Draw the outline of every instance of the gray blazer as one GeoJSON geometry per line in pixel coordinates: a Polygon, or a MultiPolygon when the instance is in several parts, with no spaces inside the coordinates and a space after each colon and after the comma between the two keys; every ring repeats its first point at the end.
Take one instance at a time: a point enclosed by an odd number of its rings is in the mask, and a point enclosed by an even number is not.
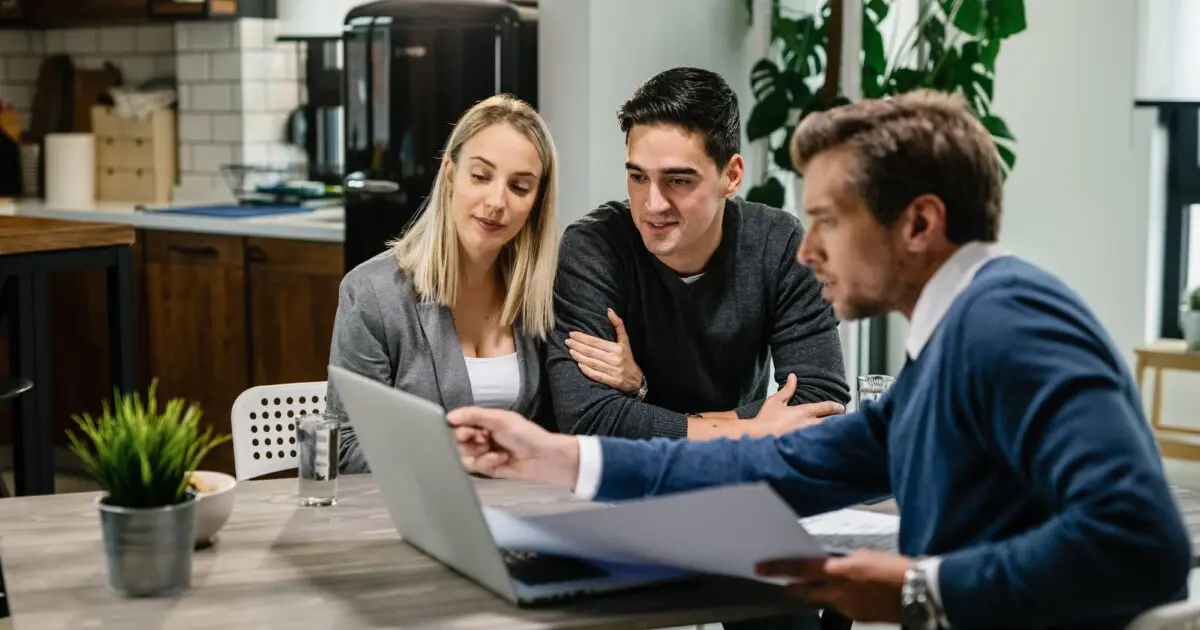
{"type": "MultiPolygon", "coordinates": [[[[401,270],[393,252],[388,250],[354,268],[342,280],[331,345],[330,363],[379,380],[396,388],[439,404],[447,411],[474,404],[468,371],[451,312],[447,307],[419,299],[407,274],[401,270]]],[[[520,394],[511,409],[548,428],[555,427],[544,366],[544,344],[524,333],[517,322],[515,338],[521,374],[520,394]]],[[[340,468],[344,473],[368,472],[369,468],[337,393],[330,383],[327,390],[326,412],[342,415],[346,421],[340,433],[340,468]]]]}

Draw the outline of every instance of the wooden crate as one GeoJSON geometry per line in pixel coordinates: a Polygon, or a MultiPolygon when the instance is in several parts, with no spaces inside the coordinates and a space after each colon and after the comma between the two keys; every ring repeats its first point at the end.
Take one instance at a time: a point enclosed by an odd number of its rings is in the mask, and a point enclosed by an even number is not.
{"type": "Polygon", "coordinates": [[[176,176],[177,136],[175,111],[170,109],[158,109],[144,119],[121,118],[111,108],[96,105],[92,110],[92,123],[96,146],[96,196],[98,200],[165,204],[171,201],[176,176]]]}

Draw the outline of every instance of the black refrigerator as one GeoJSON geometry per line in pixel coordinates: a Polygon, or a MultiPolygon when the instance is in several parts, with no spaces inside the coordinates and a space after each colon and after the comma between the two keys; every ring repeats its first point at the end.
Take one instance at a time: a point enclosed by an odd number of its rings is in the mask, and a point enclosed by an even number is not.
{"type": "Polygon", "coordinates": [[[436,175],[444,144],[455,121],[475,103],[497,93],[510,93],[537,107],[537,2],[517,0],[386,0],[358,6],[347,14],[343,33],[345,118],[345,271],[385,250],[388,241],[402,234],[421,208],[436,175]]]}

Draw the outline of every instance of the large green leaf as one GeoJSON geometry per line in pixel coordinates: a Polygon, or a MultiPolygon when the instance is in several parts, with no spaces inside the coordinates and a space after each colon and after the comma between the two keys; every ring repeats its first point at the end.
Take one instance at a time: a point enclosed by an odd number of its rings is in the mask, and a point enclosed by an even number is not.
{"type": "Polygon", "coordinates": [[[768,136],[787,123],[790,102],[785,91],[781,90],[775,90],[754,105],[746,125],[746,131],[747,139],[752,142],[768,136]]]}
{"type": "Polygon", "coordinates": [[[776,208],[782,208],[785,198],[785,191],[781,183],[773,177],[768,177],[767,180],[753,187],[747,193],[745,198],[749,201],[764,204],[776,208]]]}
{"type": "Polygon", "coordinates": [[[768,59],[763,59],[756,63],[751,72],[751,87],[757,101],[752,109],[746,125],[747,139],[752,142],[769,135],[787,123],[791,104],[791,100],[787,87],[782,84],[783,78],[779,68],[768,59]]]}

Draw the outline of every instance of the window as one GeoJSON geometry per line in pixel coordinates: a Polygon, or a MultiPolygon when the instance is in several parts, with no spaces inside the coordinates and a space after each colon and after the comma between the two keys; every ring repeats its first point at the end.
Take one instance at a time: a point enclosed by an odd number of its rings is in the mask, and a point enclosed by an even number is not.
{"type": "Polygon", "coordinates": [[[1159,107],[1160,121],[1167,133],[1168,144],[1164,247],[1160,335],[1166,338],[1182,338],[1179,319],[1181,300],[1187,288],[1200,285],[1200,103],[1154,103],[1159,107]]]}

